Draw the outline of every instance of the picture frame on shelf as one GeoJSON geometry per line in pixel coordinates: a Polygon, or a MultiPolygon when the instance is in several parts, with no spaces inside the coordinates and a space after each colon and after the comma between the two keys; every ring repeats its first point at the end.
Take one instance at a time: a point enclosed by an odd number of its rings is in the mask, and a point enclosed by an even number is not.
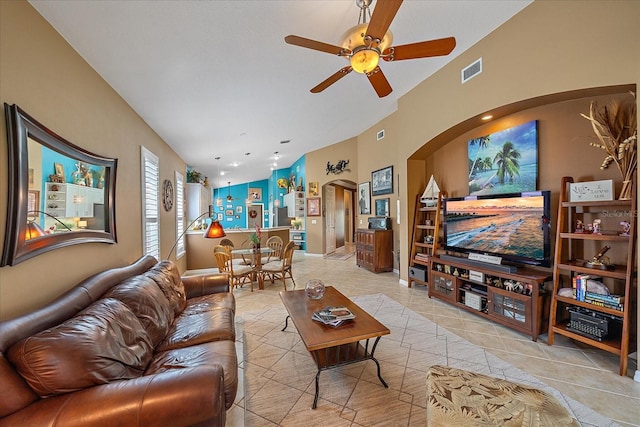
{"type": "Polygon", "coordinates": [[[372,194],[373,196],[389,194],[393,194],[393,166],[389,166],[372,172],[372,194]]]}
{"type": "Polygon", "coordinates": [[[378,216],[383,216],[388,217],[390,213],[389,211],[390,199],[391,198],[383,198],[381,199],[376,199],[375,202],[375,215],[378,216]]]}
{"type": "Polygon", "coordinates": [[[367,215],[371,214],[371,183],[369,181],[362,183],[358,184],[358,197],[359,215],[367,215]]]}
{"type": "Polygon", "coordinates": [[[318,198],[307,198],[307,216],[320,216],[321,214],[321,200],[318,196],[318,198]]]}
{"type": "Polygon", "coordinates": [[[54,162],[54,167],[55,175],[58,177],[64,178],[65,177],[64,168],[63,164],[54,162]]]}

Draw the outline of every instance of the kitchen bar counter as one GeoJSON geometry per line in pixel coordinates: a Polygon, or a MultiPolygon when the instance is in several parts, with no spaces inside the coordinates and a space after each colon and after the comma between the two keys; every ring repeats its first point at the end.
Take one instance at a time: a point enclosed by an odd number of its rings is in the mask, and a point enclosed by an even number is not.
{"type": "MultiPolygon", "coordinates": [[[[204,230],[189,230],[186,234],[187,270],[211,268],[217,267],[213,254],[213,248],[223,239],[207,239],[203,238],[204,230]]],[[[225,228],[226,238],[231,240],[236,248],[251,247],[250,237],[255,231],[255,229],[239,229],[225,228]]],[[[268,238],[275,235],[281,237],[286,244],[290,239],[289,232],[291,227],[275,227],[273,228],[262,228],[261,231],[262,236],[261,241],[264,245],[268,238]]]]}

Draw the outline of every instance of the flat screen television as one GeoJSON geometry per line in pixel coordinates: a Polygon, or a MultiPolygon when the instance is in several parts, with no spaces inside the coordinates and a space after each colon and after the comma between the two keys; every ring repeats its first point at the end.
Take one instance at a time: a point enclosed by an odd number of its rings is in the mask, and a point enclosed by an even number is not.
{"type": "Polygon", "coordinates": [[[537,191],[480,196],[472,196],[444,199],[444,250],[461,253],[476,253],[502,257],[507,263],[531,265],[549,267],[551,263],[550,246],[550,191],[537,191]]]}

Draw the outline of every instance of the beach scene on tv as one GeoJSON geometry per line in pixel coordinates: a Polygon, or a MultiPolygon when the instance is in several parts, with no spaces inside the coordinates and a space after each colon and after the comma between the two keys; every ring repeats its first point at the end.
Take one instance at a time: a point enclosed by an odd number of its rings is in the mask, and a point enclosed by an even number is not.
{"type": "Polygon", "coordinates": [[[515,197],[469,200],[446,200],[446,246],[458,248],[467,251],[492,253],[499,255],[503,254],[540,260],[544,259],[544,227],[543,221],[544,211],[544,196],[535,196],[531,197],[515,197]]]}
{"type": "Polygon", "coordinates": [[[512,193],[536,190],[538,165],[537,148],[537,122],[536,120],[487,135],[468,140],[469,190],[469,195],[482,195],[512,193]]]}

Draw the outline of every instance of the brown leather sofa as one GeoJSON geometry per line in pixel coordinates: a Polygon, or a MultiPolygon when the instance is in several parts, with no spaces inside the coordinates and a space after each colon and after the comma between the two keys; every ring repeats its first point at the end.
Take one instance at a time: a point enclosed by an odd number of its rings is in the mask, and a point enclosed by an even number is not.
{"type": "Polygon", "coordinates": [[[238,385],[234,322],[235,300],[226,274],[181,277],[174,263],[145,256],[129,266],[104,271],[85,280],[48,305],[34,312],[0,323],[0,426],[224,426],[227,411],[234,402],[238,385]]]}

